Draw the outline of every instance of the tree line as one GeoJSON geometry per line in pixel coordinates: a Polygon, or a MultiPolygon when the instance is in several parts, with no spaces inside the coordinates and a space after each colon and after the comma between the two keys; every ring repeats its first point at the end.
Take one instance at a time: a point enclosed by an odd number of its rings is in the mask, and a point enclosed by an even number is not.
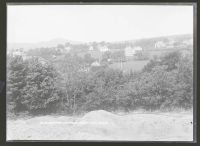
{"type": "Polygon", "coordinates": [[[110,111],[130,111],[139,109],[152,110],[172,110],[177,108],[186,109],[191,109],[193,105],[193,65],[192,54],[185,55],[178,51],[176,52],[172,52],[160,57],[155,57],[144,67],[142,71],[136,72],[123,73],[123,71],[109,68],[108,66],[90,67],[88,71],[84,69],[88,67],[88,62],[84,59],[78,56],[70,54],[66,54],[62,61],[54,63],[48,61],[42,62],[36,56],[25,60],[20,56],[8,56],[7,77],[7,112],[10,113],[19,114],[23,112],[27,112],[30,114],[41,114],[58,113],[75,114],[100,109],[110,111]]]}

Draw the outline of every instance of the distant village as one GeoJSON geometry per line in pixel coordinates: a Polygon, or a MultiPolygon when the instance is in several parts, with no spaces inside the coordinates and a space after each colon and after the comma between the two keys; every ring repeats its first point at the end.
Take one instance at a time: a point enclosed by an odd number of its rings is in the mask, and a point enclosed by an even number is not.
{"type": "MultiPolygon", "coordinates": [[[[65,54],[69,53],[71,54],[75,54],[81,57],[83,57],[87,54],[88,55],[89,54],[95,60],[89,65],[94,66],[101,66],[104,62],[111,64],[117,62],[126,62],[136,60],[149,60],[155,56],[159,56],[163,54],[164,53],[173,51],[177,50],[181,50],[182,52],[187,54],[188,51],[192,50],[193,40],[192,38],[183,40],[180,41],[176,41],[173,39],[155,41],[151,41],[147,42],[144,41],[139,44],[140,43],[122,43],[121,45],[108,43],[91,43],[85,44],[71,45],[70,43],[60,44],[56,45],[58,46],[48,47],[44,47],[38,48],[40,53],[43,51],[43,54],[49,54],[48,58],[51,60],[55,60],[60,58],[61,57],[65,54]],[[47,50],[46,52],[44,51],[47,50]]],[[[34,55],[34,49],[30,50],[27,51],[26,49],[22,48],[14,48],[6,52],[8,55],[17,56],[22,56],[23,59],[27,59],[36,56],[34,57],[39,57],[40,61],[44,63],[47,58],[46,58],[41,55],[37,55],[39,54],[34,55]]]]}

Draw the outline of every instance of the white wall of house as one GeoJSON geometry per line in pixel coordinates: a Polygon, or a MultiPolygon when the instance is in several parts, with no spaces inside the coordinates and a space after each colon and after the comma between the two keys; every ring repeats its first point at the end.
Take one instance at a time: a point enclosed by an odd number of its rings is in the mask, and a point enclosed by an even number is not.
{"type": "Polygon", "coordinates": [[[93,46],[90,46],[89,49],[89,51],[93,51],[94,50],[93,46]]]}
{"type": "Polygon", "coordinates": [[[65,47],[64,50],[68,52],[71,50],[71,47],[65,47]]]}
{"type": "Polygon", "coordinates": [[[129,46],[125,48],[125,56],[130,57],[134,55],[136,53],[134,52],[132,47],[129,46]]]}
{"type": "Polygon", "coordinates": [[[139,46],[137,46],[133,48],[133,50],[138,51],[142,51],[142,48],[139,46]]]}
{"type": "Polygon", "coordinates": [[[97,61],[96,61],[92,63],[91,66],[100,66],[100,63],[97,61]]]}
{"type": "Polygon", "coordinates": [[[164,42],[163,41],[159,41],[155,43],[155,48],[161,48],[166,46],[164,42]]]}
{"type": "Polygon", "coordinates": [[[25,53],[23,49],[15,49],[17,50],[13,50],[12,55],[15,56],[25,56],[25,53]]]}
{"type": "Polygon", "coordinates": [[[133,47],[133,48],[129,46],[125,48],[125,56],[130,57],[135,55],[137,51],[142,51],[142,48],[139,46],[133,47]]]}
{"type": "Polygon", "coordinates": [[[100,52],[105,52],[109,51],[109,48],[106,46],[99,46],[98,48],[100,52]]]}

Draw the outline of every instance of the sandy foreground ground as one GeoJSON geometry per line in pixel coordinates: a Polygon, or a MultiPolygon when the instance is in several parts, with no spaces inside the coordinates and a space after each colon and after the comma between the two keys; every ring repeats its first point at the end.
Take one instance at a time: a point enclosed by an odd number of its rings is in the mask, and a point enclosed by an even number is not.
{"type": "Polygon", "coordinates": [[[80,117],[56,116],[44,116],[25,119],[11,120],[7,120],[7,140],[96,140],[127,141],[193,141],[193,118],[192,113],[134,113],[123,115],[115,114],[101,110],[90,112],[80,117]]]}

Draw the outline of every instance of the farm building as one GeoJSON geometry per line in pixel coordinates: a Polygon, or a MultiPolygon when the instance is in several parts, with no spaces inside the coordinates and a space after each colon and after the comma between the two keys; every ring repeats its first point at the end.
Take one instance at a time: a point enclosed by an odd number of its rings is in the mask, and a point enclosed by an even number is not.
{"type": "Polygon", "coordinates": [[[19,49],[17,49],[12,52],[12,55],[15,56],[24,56],[25,54],[24,50],[21,48],[19,49]]]}
{"type": "Polygon", "coordinates": [[[166,45],[163,41],[159,41],[155,43],[155,48],[161,48],[166,47],[166,45]]]}
{"type": "Polygon", "coordinates": [[[64,53],[68,53],[71,49],[71,47],[62,47],[64,48],[55,47],[54,49],[58,52],[64,53]]]}
{"type": "Polygon", "coordinates": [[[55,59],[56,59],[56,55],[52,55],[52,58],[55,59]]]}
{"type": "Polygon", "coordinates": [[[67,52],[69,52],[71,49],[71,47],[66,47],[63,49],[67,52]]]}
{"type": "Polygon", "coordinates": [[[99,51],[102,52],[106,52],[111,50],[106,46],[105,45],[103,46],[98,46],[99,51]]]}
{"type": "Polygon", "coordinates": [[[96,67],[100,66],[100,63],[97,61],[96,61],[92,63],[91,66],[96,67]]]}
{"type": "Polygon", "coordinates": [[[133,47],[133,48],[129,46],[125,48],[125,55],[126,57],[130,57],[134,56],[137,52],[138,51],[142,51],[142,48],[139,46],[133,47]]]}
{"type": "Polygon", "coordinates": [[[26,53],[23,48],[19,48],[21,49],[14,49],[14,50],[9,52],[9,54],[13,56],[13,57],[17,56],[21,56],[24,60],[28,58],[27,54],[26,53]]]}
{"type": "Polygon", "coordinates": [[[89,51],[93,51],[94,50],[93,46],[90,46],[89,49],[89,51]]]}
{"type": "Polygon", "coordinates": [[[43,65],[47,65],[48,63],[49,62],[45,59],[41,57],[34,57],[37,58],[39,62],[43,65]]]}

